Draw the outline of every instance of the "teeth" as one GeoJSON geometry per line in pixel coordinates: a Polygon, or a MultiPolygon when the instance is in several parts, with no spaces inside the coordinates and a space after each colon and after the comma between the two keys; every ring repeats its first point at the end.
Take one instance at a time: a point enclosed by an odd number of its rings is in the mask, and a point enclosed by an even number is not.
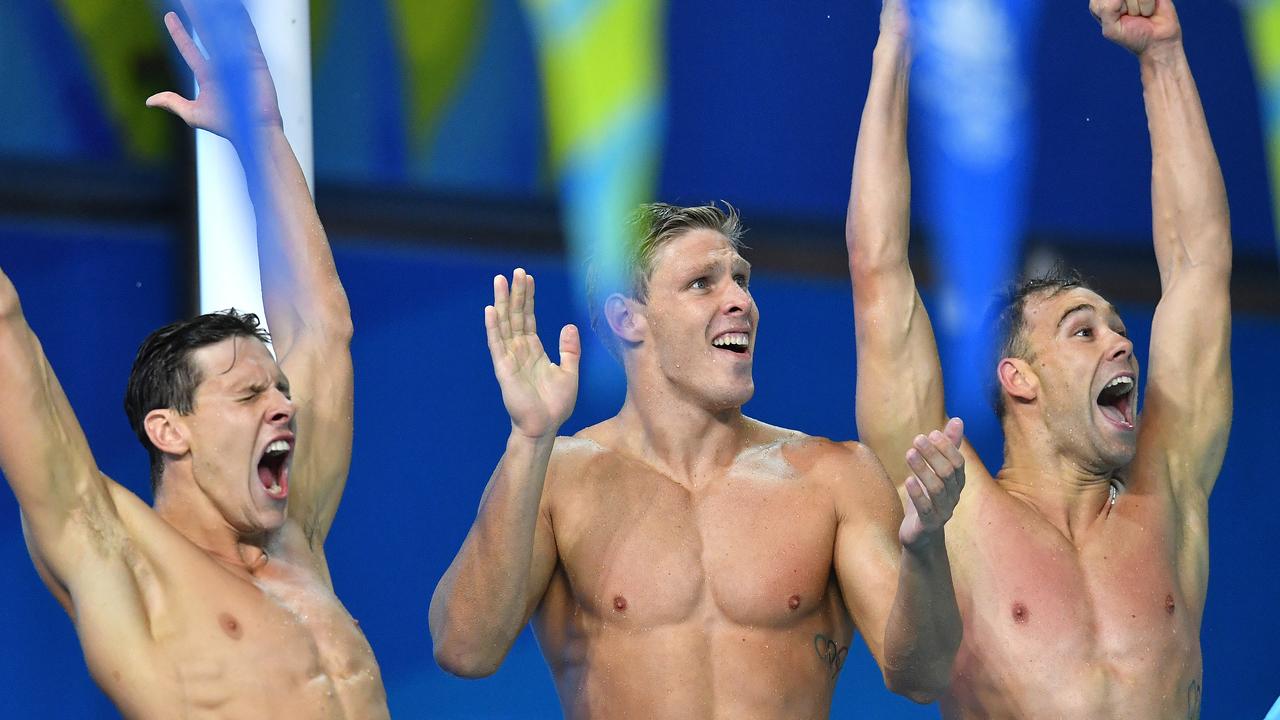
{"type": "Polygon", "coordinates": [[[1121,376],[1114,379],[1107,384],[1103,389],[1108,389],[1114,387],[1118,387],[1124,385],[1132,385],[1133,381],[1132,378],[1125,376],[1121,376]]]}
{"type": "Polygon", "coordinates": [[[276,455],[288,452],[290,448],[288,442],[283,440],[277,440],[267,446],[265,453],[271,455],[276,455]]]}
{"type": "Polygon", "coordinates": [[[713,345],[718,347],[737,346],[744,346],[748,345],[749,339],[747,333],[729,333],[713,339],[713,345]]]}

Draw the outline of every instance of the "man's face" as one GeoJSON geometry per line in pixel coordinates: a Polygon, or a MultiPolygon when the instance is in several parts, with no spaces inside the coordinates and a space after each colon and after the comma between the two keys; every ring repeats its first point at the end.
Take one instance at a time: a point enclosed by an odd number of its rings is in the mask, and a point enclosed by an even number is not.
{"type": "Polygon", "coordinates": [[[649,350],[655,354],[661,374],[688,396],[701,399],[709,410],[716,411],[740,407],[753,395],[752,362],[759,313],[748,289],[750,265],[734,250],[725,236],[715,230],[698,229],[682,234],[661,247],[656,254],[643,313],[647,321],[649,350]]]}
{"type": "Polygon", "coordinates": [[[1123,324],[1113,306],[1096,293],[1085,288],[1074,288],[1028,299],[1024,310],[1029,343],[1035,359],[1031,365],[1040,382],[1041,417],[1057,444],[1091,470],[1107,472],[1128,464],[1136,453],[1138,365],[1123,324]]]}
{"type": "Polygon", "coordinates": [[[196,350],[190,359],[200,370],[201,382],[195,391],[194,411],[183,419],[189,430],[190,449],[195,482],[232,526],[244,534],[278,529],[285,520],[290,460],[294,444],[292,425],[294,411],[287,380],[263,343],[255,338],[235,337],[196,350]]]}

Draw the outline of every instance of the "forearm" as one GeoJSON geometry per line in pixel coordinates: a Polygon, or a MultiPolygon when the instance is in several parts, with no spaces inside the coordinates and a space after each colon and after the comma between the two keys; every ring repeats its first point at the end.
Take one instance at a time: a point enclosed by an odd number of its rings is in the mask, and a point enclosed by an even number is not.
{"type": "Polygon", "coordinates": [[[300,331],[326,332],[340,338],[349,338],[351,331],[350,307],[338,276],[330,247],[303,172],[282,128],[275,125],[265,125],[257,131],[252,155],[242,144],[238,149],[254,203],[257,224],[261,282],[268,318],[278,347],[288,347],[300,331]]]}
{"type": "Polygon", "coordinates": [[[1229,214],[1224,183],[1199,96],[1182,44],[1179,40],[1148,48],[1139,58],[1152,150],[1152,196],[1155,249],[1162,279],[1167,288],[1173,274],[1189,268],[1207,269],[1214,273],[1229,274],[1231,259],[1229,214]]]}
{"type": "Polygon", "coordinates": [[[910,178],[906,142],[910,61],[909,42],[899,34],[882,32],[873,55],[871,79],[860,125],[853,170],[846,234],[851,270],[855,276],[885,270],[906,270],[909,233],[910,178]]]}
{"type": "Polygon", "coordinates": [[[924,547],[902,549],[897,592],[885,632],[885,682],[890,689],[917,702],[931,702],[948,685],[952,666],[962,637],[962,626],[954,592],[942,530],[924,547]]]}
{"type": "Polygon", "coordinates": [[[513,431],[504,453],[483,494],[476,519],[454,561],[437,586],[430,603],[429,620],[437,661],[452,673],[473,676],[487,675],[495,670],[525,623],[532,596],[541,594],[534,577],[539,552],[536,537],[541,498],[555,434],[534,440],[513,431]]]}

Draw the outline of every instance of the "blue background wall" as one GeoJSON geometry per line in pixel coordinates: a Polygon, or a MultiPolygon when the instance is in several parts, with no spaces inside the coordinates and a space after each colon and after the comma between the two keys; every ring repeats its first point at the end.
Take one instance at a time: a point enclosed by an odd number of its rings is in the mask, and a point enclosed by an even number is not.
{"type": "MultiPolygon", "coordinates": [[[[547,329],[581,317],[560,255],[411,244],[352,234],[333,238],[356,321],[357,416],[351,481],[328,546],[335,583],[378,653],[396,718],[558,717],[550,677],[530,636],[523,637],[495,678],[458,681],[432,663],[425,616],[430,593],[463,538],[508,428],[485,348],[481,317],[493,274],[521,264],[538,274],[541,324],[547,329]]],[[[169,155],[137,157],[94,88],[94,65],[46,0],[3,0],[0,13],[0,265],[13,280],[106,473],[147,496],[147,462],[120,409],[124,383],[136,347],[148,331],[183,314],[182,218],[80,220],[55,208],[76,199],[74,189],[46,197],[38,220],[7,194],[9,185],[40,185],[46,178],[14,171],[28,161],[91,165],[93,176],[179,178],[187,169],[174,141],[169,155]]],[[[854,136],[867,81],[878,3],[791,3],[703,0],[670,4],[667,41],[668,113],[659,197],[691,203],[723,197],[744,208],[746,221],[803,227],[806,241],[838,253],[854,136]]],[[[483,0],[474,44],[429,139],[415,144],[403,105],[413,80],[394,70],[394,18],[360,11],[386,3],[329,0],[316,52],[317,170],[322,187],[347,184],[429,194],[549,200],[554,191],[541,142],[545,133],[531,38],[518,0],[483,0]]],[[[1136,63],[1103,40],[1082,1],[1045,3],[1038,26],[1031,75],[1036,130],[1028,206],[1029,233],[1090,246],[1100,255],[1150,248],[1149,157],[1136,63]]],[[[1269,550],[1275,544],[1273,435],[1280,424],[1280,290],[1274,290],[1269,315],[1235,318],[1236,420],[1223,474],[1211,504],[1211,584],[1204,623],[1205,719],[1260,719],[1280,691],[1280,571],[1269,550]]],[[[769,422],[841,439],[854,436],[852,322],[847,281],[761,273],[752,281],[763,319],[756,365],[757,393],[746,411],[769,422]]],[[[1181,0],[1179,13],[1231,197],[1238,270],[1275,275],[1275,244],[1255,89],[1234,4],[1220,0],[1181,0]]],[[[11,493],[0,491],[0,563],[7,580],[0,607],[8,631],[0,649],[4,717],[115,718],[115,713],[89,680],[70,624],[30,570],[11,493]]],[[[888,696],[865,652],[855,649],[840,681],[833,717],[927,718],[937,713],[888,696]]],[[[610,416],[621,402],[609,363],[589,363],[586,389],[566,432],[610,416]]],[[[1140,349],[1145,347],[1151,306],[1122,308],[1140,349]]],[[[779,250],[775,239],[747,236],[760,250],[779,250]]],[[[586,353],[603,355],[602,347],[588,339],[586,353]]]]}
{"type": "MultiPolygon", "coordinates": [[[[442,673],[432,662],[425,615],[430,593],[466,533],[484,484],[502,449],[508,424],[488,361],[481,322],[492,275],[521,263],[539,277],[539,318],[546,329],[573,319],[568,274],[559,258],[525,253],[427,249],[362,238],[337,238],[337,262],[350,295],[357,329],[353,350],[357,375],[356,441],[350,484],[327,548],[337,589],[368,635],[379,657],[395,717],[538,718],[559,716],[554,691],[535,644],[526,632],[497,676],[481,681],[463,681],[442,673]]],[[[0,225],[0,261],[23,295],[25,310],[62,380],[105,472],[147,497],[147,461],[122,416],[121,397],[132,354],[147,331],[175,315],[171,242],[156,228],[0,225]]],[[[1280,576],[1268,550],[1274,542],[1271,463],[1265,460],[1280,420],[1280,387],[1274,377],[1280,351],[1280,321],[1239,316],[1235,322],[1236,420],[1221,481],[1212,500],[1212,578],[1204,625],[1204,718],[1260,718],[1280,689],[1280,666],[1271,660],[1280,644],[1280,576]]],[[[763,314],[756,366],[757,393],[746,412],[770,422],[840,439],[854,436],[852,320],[847,282],[762,274],[752,281],[763,314]]],[[[11,494],[0,492],[0,561],[8,580],[0,599],[0,615],[10,627],[0,657],[7,717],[115,717],[87,677],[70,624],[30,570],[11,494]]],[[[937,714],[886,694],[865,650],[856,647],[839,685],[833,717],[928,718],[937,714]]],[[[616,410],[620,397],[582,396],[566,431],[598,421],[616,410]]],[[[1139,348],[1146,348],[1151,307],[1123,307],[1124,314],[1139,348]]],[[[603,355],[603,347],[589,338],[585,352],[603,355]]]]}

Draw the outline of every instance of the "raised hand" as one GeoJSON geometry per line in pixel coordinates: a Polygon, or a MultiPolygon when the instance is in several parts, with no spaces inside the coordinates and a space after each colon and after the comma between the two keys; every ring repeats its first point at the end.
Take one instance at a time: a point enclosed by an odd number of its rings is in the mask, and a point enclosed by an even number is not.
{"type": "Polygon", "coordinates": [[[164,19],[171,38],[198,83],[200,93],[193,101],[170,91],[155,94],[146,100],[147,106],[162,108],[184,120],[190,127],[207,130],[236,143],[227,88],[235,79],[226,77],[225,70],[238,64],[228,62],[232,56],[242,60],[249,95],[248,119],[251,127],[281,127],[282,123],[275,87],[251,20],[239,0],[183,0],[183,5],[210,56],[206,59],[174,12],[167,13],[164,19]]]}
{"type": "Polygon", "coordinates": [[[561,330],[559,342],[560,365],[552,364],[537,335],[534,308],[534,278],[518,267],[513,273],[510,287],[502,274],[494,278],[494,304],[485,308],[485,323],[489,348],[505,406],[510,414],[513,430],[531,438],[545,437],[554,433],[572,412],[576,398],[581,347],[577,328],[570,323],[561,330]]]}
{"type": "Polygon", "coordinates": [[[1100,24],[1104,37],[1138,55],[1142,55],[1152,48],[1178,42],[1181,38],[1181,29],[1172,0],[1090,0],[1090,11],[1100,24]]]}
{"type": "Polygon", "coordinates": [[[928,436],[918,435],[914,438],[913,447],[906,452],[906,462],[912,473],[904,483],[909,500],[899,534],[900,543],[908,547],[929,542],[951,517],[964,485],[964,460],[960,447],[963,436],[963,422],[958,418],[951,418],[941,431],[932,431],[928,436]]]}

